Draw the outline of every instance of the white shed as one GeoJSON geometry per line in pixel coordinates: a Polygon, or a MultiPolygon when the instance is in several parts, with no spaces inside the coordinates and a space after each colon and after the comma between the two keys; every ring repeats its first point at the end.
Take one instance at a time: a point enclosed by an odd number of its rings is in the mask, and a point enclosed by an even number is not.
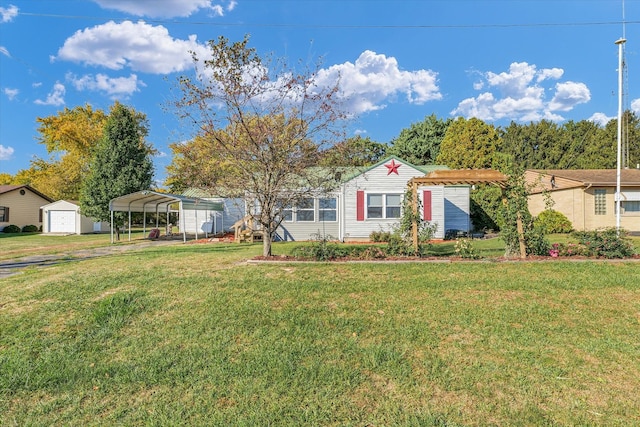
{"type": "Polygon", "coordinates": [[[40,207],[43,211],[43,233],[58,234],[82,234],[106,232],[110,230],[108,222],[97,222],[81,214],[79,203],[75,201],[60,200],[40,207]]]}

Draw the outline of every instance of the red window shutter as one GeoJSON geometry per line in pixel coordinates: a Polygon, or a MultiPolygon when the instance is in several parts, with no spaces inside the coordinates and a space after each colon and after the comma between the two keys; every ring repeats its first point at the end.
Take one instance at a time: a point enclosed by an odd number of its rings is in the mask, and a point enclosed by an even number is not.
{"type": "Polygon", "coordinates": [[[357,221],[364,221],[365,217],[365,212],[364,203],[365,205],[364,191],[360,190],[358,191],[357,192],[357,221]]]}
{"type": "Polygon", "coordinates": [[[430,190],[427,190],[423,191],[423,203],[424,213],[423,217],[425,221],[431,221],[432,219],[432,193],[430,190]]]}

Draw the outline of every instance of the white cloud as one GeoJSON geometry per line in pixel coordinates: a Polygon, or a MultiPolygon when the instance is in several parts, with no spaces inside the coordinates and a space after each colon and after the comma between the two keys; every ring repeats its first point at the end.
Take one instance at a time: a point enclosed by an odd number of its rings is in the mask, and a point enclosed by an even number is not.
{"type": "Polygon", "coordinates": [[[14,5],[9,5],[9,7],[8,8],[0,7],[0,23],[4,23],[11,22],[18,14],[19,9],[14,5]]]}
{"type": "Polygon", "coordinates": [[[7,97],[11,102],[19,93],[19,89],[11,88],[5,88],[4,87],[3,92],[7,97]]]}
{"type": "Polygon", "coordinates": [[[611,120],[615,118],[616,117],[609,117],[603,113],[594,113],[594,114],[586,120],[591,121],[599,125],[604,126],[611,120]]]}
{"type": "Polygon", "coordinates": [[[0,54],[2,54],[8,57],[12,57],[11,56],[8,50],[4,46],[0,46],[0,54]]]}
{"type": "Polygon", "coordinates": [[[118,70],[128,67],[134,71],[158,74],[164,74],[174,72],[180,72],[193,67],[193,62],[189,51],[197,51],[200,58],[205,56],[200,54],[206,51],[206,47],[197,43],[196,36],[192,35],[188,40],[180,40],[172,38],[166,28],[162,26],[152,26],[142,21],[135,23],[128,21],[117,23],[110,21],[105,24],[78,31],[72,36],[66,40],[62,48],[58,52],[57,60],[59,59],[118,70]]]}
{"type": "Polygon", "coordinates": [[[632,100],[630,106],[632,111],[637,114],[640,114],[640,98],[638,99],[636,99],[632,100]]]}
{"type": "Polygon", "coordinates": [[[538,69],[535,65],[524,62],[510,64],[509,71],[499,73],[487,72],[481,75],[482,79],[473,84],[474,89],[486,91],[475,97],[462,100],[450,114],[477,118],[490,121],[504,119],[523,121],[535,121],[543,119],[555,121],[561,121],[565,119],[556,111],[571,111],[576,105],[588,102],[591,98],[590,91],[584,83],[576,82],[560,82],[551,87],[543,87],[542,83],[551,80],[558,80],[563,76],[564,70],[558,68],[538,69]],[[546,91],[553,92],[553,98],[547,102],[546,91]]]}
{"type": "Polygon", "coordinates": [[[394,57],[390,57],[367,50],[362,53],[354,63],[348,62],[320,70],[317,77],[318,84],[322,86],[329,86],[340,80],[341,94],[347,102],[347,110],[356,114],[386,108],[385,102],[392,101],[399,95],[403,95],[409,103],[421,105],[428,101],[442,99],[437,83],[437,73],[430,70],[406,71],[400,69],[397,61],[394,57]]]}
{"type": "Polygon", "coordinates": [[[47,96],[45,101],[38,99],[34,101],[35,104],[40,105],[59,106],[64,105],[64,96],[66,92],[65,86],[58,82],[54,86],[52,91],[47,96]]]}
{"type": "Polygon", "coordinates": [[[556,84],[554,97],[549,104],[549,110],[554,111],[569,111],[576,105],[588,102],[591,98],[590,91],[584,83],[568,82],[556,84]]]}
{"type": "Polygon", "coordinates": [[[0,160],[9,160],[13,154],[14,153],[14,149],[13,148],[8,146],[6,147],[0,144],[0,160]]]}
{"type": "Polygon", "coordinates": [[[86,90],[102,92],[114,99],[120,99],[128,97],[135,92],[139,91],[139,87],[147,86],[133,73],[128,77],[123,77],[113,78],[104,74],[86,75],[79,77],[69,73],[66,77],[78,91],[82,91],[86,90]]]}
{"type": "Polygon", "coordinates": [[[362,135],[367,133],[367,130],[360,129],[356,129],[354,132],[354,134],[358,135],[362,135]]]}
{"type": "Polygon", "coordinates": [[[232,11],[238,3],[234,0],[219,1],[205,0],[138,0],[134,1],[128,0],[94,0],[97,4],[106,9],[111,9],[130,13],[136,16],[163,17],[187,17],[201,10],[210,10],[215,16],[223,16],[225,11],[232,11]]]}

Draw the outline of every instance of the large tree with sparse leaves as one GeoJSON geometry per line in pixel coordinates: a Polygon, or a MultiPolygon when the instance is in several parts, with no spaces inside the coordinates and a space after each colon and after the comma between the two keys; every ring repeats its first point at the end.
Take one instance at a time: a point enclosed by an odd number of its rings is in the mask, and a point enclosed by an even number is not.
{"type": "MultiPolygon", "coordinates": [[[[150,189],[153,177],[153,164],[151,160],[152,148],[145,140],[148,130],[146,116],[117,102],[111,109],[103,131],[103,135],[93,154],[89,172],[84,182],[81,194],[81,210],[84,215],[102,221],[110,221],[109,201],[114,198],[137,191],[150,189]]],[[[124,221],[124,215],[120,214],[115,216],[116,226],[121,226],[124,221]]]]}
{"type": "Polygon", "coordinates": [[[271,255],[272,235],[281,223],[284,209],[294,206],[299,200],[324,192],[333,182],[333,176],[325,170],[316,168],[322,149],[342,140],[342,123],[348,117],[340,109],[341,100],[337,81],[328,84],[319,82],[319,65],[295,69],[282,60],[259,56],[255,49],[248,47],[248,36],[238,42],[231,42],[223,37],[208,42],[209,51],[205,58],[192,53],[197,73],[194,77],[181,76],[179,80],[180,98],[173,104],[179,115],[194,126],[194,139],[184,144],[172,146],[175,157],[167,180],[177,187],[192,186],[202,187],[221,196],[246,197],[253,205],[254,220],[260,224],[263,236],[263,255],[271,255]],[[197,175],[189,171],[191,166],[198,166],[197,175]]]}

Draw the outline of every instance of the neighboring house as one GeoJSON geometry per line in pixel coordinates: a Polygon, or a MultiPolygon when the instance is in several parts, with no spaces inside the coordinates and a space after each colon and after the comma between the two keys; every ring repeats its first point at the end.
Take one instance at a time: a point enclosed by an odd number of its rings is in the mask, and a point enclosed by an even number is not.
{"type": "Polygon", "coordinates": [[[59,234],[81,234],[109,232],[110,228],[108,223],[104,222],[98,222],[81,214],[80,209],[79,202],[60,200],[41,207],[43,212],[43,233],[59,234]]]}
{"type": "MultiPolygon", "coordinates": [[[[368,241],[373,231],[390,231],[400,223],[402,201],[410,179],[414,177],[420,177],[434,170],[447,168],[443,166],[414,166],[396,157],[390,157],[368,168],[362,168],[343,176],[341,185],[333,192],[303,199],[297,206],[293,206],[285,211],[285,218],[277,232],[276,240],[312,240],[319,237],[331,238],[343,241],[368,241]]],[[[423,206],[422,212],[423,218],[437,226],[434,238],[444,238],[446,230],[453,229],[467,231],[471,228],[469,212],[470,200],[470,186],[466,185],[443,186],[439,185],[422,186],[418,187],[418,194],[423,206]]]]}
{"type": "Polygon", "coordinates": [[[202,199],[208,201],[219,202],[223,204],[223,210],[193,210],[185,209],[183,213],[186,233],[193,234],[211,234],[226,233],[232,231],[232,227],[234,223],[245,216],[245,203],[243,198],[223,198],[210,195],[202,190],[196,189],[189,189],[183,192],[183,196],[202,199]]]}
{"type": "MultiPolygon", "coordinates": [[[[525,179],[532,189],[529,199],[529,209],[532,215],[536,216],[542,212],[551,201],[553,209],[564,214],[571,222],[575,230],[586,231],[616,226],[616,207],[615,196],[617,184],[617,171],[613,169],[594,169],[590,170],[526,170],[525,179]]],[[[620,222],[621,228],[631,232],[640,232],[640,169],[622,169],[621,174],[621,200],[620,222]]]]}
{"type": "Polygon", "coordinates": [[[21,228],[27,225],[34,225],[38,227],[42,226],[42,212],[40,208],[43,204],[52,202],[52,199],[27,185],[0,185],[0,231],[9,225],[15,225],[21,228]]]}

